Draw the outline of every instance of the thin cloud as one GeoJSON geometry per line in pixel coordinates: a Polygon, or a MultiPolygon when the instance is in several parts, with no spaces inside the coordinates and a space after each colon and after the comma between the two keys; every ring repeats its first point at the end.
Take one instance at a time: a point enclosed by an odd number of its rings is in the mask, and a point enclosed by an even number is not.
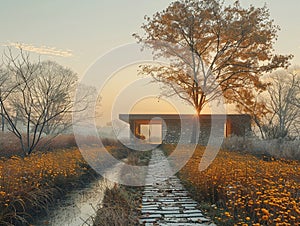
{"type": "Polygon", "coordinates": [[[36,46],[32,44],[21,43],[9,42],[10,43],[2,44],[2,46],[5,46],[17,48],[21,48],[26,51],[28,51],[36,53],[43,55],[47,55],[65,57],[72,57],[73,55],[73,54],[71,50],[66,50],[58,49],[55,47],[51,47],[43,45],[44,46],[36,46]]]}

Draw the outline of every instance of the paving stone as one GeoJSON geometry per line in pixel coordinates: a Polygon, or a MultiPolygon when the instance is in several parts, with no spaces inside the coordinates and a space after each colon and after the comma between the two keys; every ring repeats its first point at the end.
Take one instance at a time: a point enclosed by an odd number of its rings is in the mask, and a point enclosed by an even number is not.
{"type": "Polygon", "coordinates": [[[157,219],[153,218],[147,218],[143,219],[140,219],[139,222],[141,224],[151,222],[157,222],[157,219]]]}
{"type": "Polygon", "coordinates": [[[169,206],[171,207],[161,207],[162,210],[179,210],[179,207],[173,206],[169,206]]]}
{"type": "Polygon", "coordinates": [[[183,210],[183,213],[187,213],[185,214],[192,213],[197,213],[202,214],[202,212],[200,210],[196,209],[191,209],[189,210],[183,210]]]}
{"type": "Polygon", "coordinates": [[[144,210],[149,209],[158,209],[161,207],[157,204],[155,205],[142,205],[141,209],[146,209],[144,210]]]}
{"type": "MultiPolygon", "coordinates": [[[[186,223],[161,223],[158,225],[163,226],[196,226],[194,225],[200,226],[198,225],[203,226],[207,226],[207,224],[192,223],[188,223],[184,222],[186,223]]],[[[152,223],[151,225],[153,225],[152,223]]]]}
{"type": "Polygon", "coordinates": [[[140,212],[145,213],[153,213],[155,211],[159,211],[159,209],[157,208],[153,208],[149,209],[151,208],[147,209],[149,208],[145,209],[144,208],[140,210],[142,211],[140,212]]]}
{"type": "Polygon", "coordinates": [[[142,209],[142,214],[146,214],[144,213],[151,214],[159,214],[163,215],[170,214],[177,215],[175,214],[180,214],[180,211],[179,210],[175,211],[166,211],[158,210],[144,211],[142,209]]]}
{"type": "Polygon", "coordinates": [[[143,215],[139,218],[142,220],[149,219],[155,219],[160,218],[163,216],[160,214],[147,214],[149,213],[143,215]]]}
{"type": "Polygon", "coordinates": [[[195,203],[182,203],[182,206],[185,207],[195,207],[199,204],[195,203]]]}
{"type": "Polygon", "coordinates": [[[210,220],[204,217],[190,217],[192,218],[187,218],[188,220],[195,221],[206,222],[210,221],[210,220]]]}
{"type": "Polygon", "coordinates": [[[162,210],[164,211],[161,210],[158,212],[164,215],[169,214],[180,214],[180,211],[178,210],[162,210]]]}
{"type": "Polygon", "coordinates": [[[174,217],[181,218],[193,218],[198,217],[202,217],[204,216],[200,213],[201,214],[196,213],[192,213],[188,214],[180,213],[182,214],[166,214],[165,217],[170,218],[176,218],[174,217]]]}

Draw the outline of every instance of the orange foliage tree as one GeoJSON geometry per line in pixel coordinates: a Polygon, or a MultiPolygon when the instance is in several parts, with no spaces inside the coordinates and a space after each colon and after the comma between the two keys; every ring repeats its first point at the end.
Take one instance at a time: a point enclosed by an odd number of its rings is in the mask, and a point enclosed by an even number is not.
{"type": "MultiPolygon", "coordinates": [[[[169,65],[141,65],[141,74],[153,76],[154,80],[163,84],[163,95],[170,96],[178,96],[193,106],[199,115],[205,105],[223,95],[228,103],[237,103],[241,106],[250,106],[256,104],[255,99],[256,93],[266,89],[266,85],[260,79],[263,74],[278,68],[286,67],[293,55],[279,55],[274,53],[273,45],[277,38],[277,33],[279,29],[270,18],[269,11],[266,6],[260,8],[252,6],[244,9],[237,0],[233,5],[224,5],[220,0],[179,0],[172,3],[164,10],[153,15],[153,17],[145,17],[146,22],[141,27],[144,33],[132,35],[145,47],[152,49],[154,57],[158,59],[162,57],[169,59],[169,65]]],[[[265,110],[261,104],[258,109],[262,109],[262,114],[265,110]]]]}

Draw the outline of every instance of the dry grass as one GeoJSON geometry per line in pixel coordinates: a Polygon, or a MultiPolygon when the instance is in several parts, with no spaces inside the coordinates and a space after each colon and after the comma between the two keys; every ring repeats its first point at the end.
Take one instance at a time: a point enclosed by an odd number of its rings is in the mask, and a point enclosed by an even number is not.
{"type": "Polygon", "coordinates": [[[207,170],[200,172],[198,166],[204,151],[204,147],[199,147],[195,152],[193,156],[179,174],[180,178],[184,181],[187,187],[193,194],[195,199],[202,203],[204,201],[210,203],[209,208],[210,213],[218,225],[300,225],[300,163],[296,161],[278,160],[273,160],[265,161],[262,159],[246,153],[243,154],[238,152],[220,151],[217,157],[207,170]]]}
{"type": "MultiPolygon", "coordinates": [[[[76,148],[77,144],[75,138],[73,134],[63,134],[55,137],[50,136],[42,138],[36,148],[34,152],[46,152],[55,150],[60,149],[72,148],[76,148]]],[[[10,133],[6,133],[0,132],[0,157],[4,157],[8,158],[14,156],[23,156],[24,154],[21,148],[20,142],[14,134],[10,133]]],[[[90,136],[83,136],[78,138],[81,142],[92,146],[99,143],[99,138],[90,136]]],[[[104,145],[108,147],[114,146],[120,146],[120,144],[117,140],[106,138],[101,140],[104,145]]]]}
{"type": "Polygon", "coordinates": [[[53,196],[59,189],[70,185],[69,183],[78,179],[87,172],[86,164],[79,151],[74,149],[72,150],[59,150],[54,152],[34,154],[28,157],[23,158],[15,156],[8,159],[2,158],[0,162],[0,225],[25,225],[26,221],[30,218],[30,213],[35,213],[41,211],[45,211],[53,201],[53,196]]]}
{"type": "Polygon", "coordinates": [[[12,133],[6,133],[0,132],[0,157],[9,157],[15,155],[21,155],[22,153],[22,152],[19,141],[12,133]]]}
{"type": "MultiPolygon", "coordinates": [[[[50,137],[52,136],[42,138],[36,148],[35,152],[40,151],[49,151],[53,150],[69,148],[73,148],[77,146],[76,143],[74,135],[60,135],[56,137],[50,137]]],[[[13,134],[11,133],[6,133],[0,132],[0,156],[3,157],[20,156],[24,155],[23,151],[22,151],[19,139],[13,134]]]]}
{"type": "Polygon", "coordinates": [[[97,212],[97,217],[96,215],[94,226],[105,226],[128,225],[138,225],[138,218],[136,208],[137,206],[135,198],[132,193],[121,187],[116,186],[112,189],[106,191],[105,197],[103,201],[102,206],[97,212]]]}

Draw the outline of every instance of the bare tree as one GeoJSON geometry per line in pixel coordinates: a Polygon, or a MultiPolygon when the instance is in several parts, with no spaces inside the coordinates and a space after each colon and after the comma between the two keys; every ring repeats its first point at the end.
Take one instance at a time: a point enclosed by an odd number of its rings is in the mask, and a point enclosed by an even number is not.
{"type": "Polygon", "coordinates": [[[1,98],[0,101],[4,117],[8,123],[10,130],[19,138],[24,154],[29,155],[34,150],[41,139],[43,133],[50,133],[60,129],[59,122],[63,123],[68,114],[72,113],[73,101],[73,97],[72,93],[76,86],[77,78],[76,74],[71,70],[51,61],[33,63],[30,61],[29,54],[20,49],[20,53],[15,57],[10,48],[4,55],[4,64],[12,84],[9,89],[5,98],[1,98]],[[17,119],[21,119],[22,124],[18,126],[16,125],[17,119]]]}
{"type": "Polygon", "coordinates": [[[300,81],[299,68],[291,68],[284,71],[279,71],[272,74],[269,77],[271,84],[268,88],[269,100],[267,106],[270,110],[271,113],[266,116],[268,120],[264,128],[267,137],[272,138],[282,138],[300,136],[300,108],[299,104],[300,94],[300,81]]]}
{"type": "MultiPolygon", "coordinates": [[[[15,90],[19,83],[13,82],[13,81],[9,75],[7,68],[0,68],[0,105],[1,113],[0,111],[1,117],[1,131],[4,132],[5,128],[5,122],[7,122],[6,117],[6,112],[4,107],[4,103],[15,90]]],[[[17,114],[14,118],[15,123],[16,122],[17,116],[17,114]]]]}
{"type": "Polygon", "coordinates": [[[246,114],[250,115],[252,122],[259,130],[260,135],[264,140],[266,137],[265,130],[266,116],[271,113],[271,110],[267,108],[266,95],[266,91],[261,91],[263,92],[257,92],[254,99],[248,99],[247,101],[247,97],[242,98],[235,101],[236,105],[236,108],[239,113],[246,114]]]}
{"type": "MultiPolygon", "coordinates": [[[[76,90],[76,103],[74,103],[74,107],[73,112],[77,114],[72,114],[72,124],[74,125],[84,123],[88,120],[85,119],[93,119],[97,124],[97,120],[101,119],[102,114],[101,109],[100,111],[102,97],[98,95],[98,91],[97,93],[96,87],[82,83],[79,83],[76,90]]],[[[90,125],[85,125],[89,127],[94,127],[94,124],[90,125]]],[[[84,134],[85,134],[86,131],[80,131],[84,134]]]]}
{"type": "Polygon", "coordinates": [[[69,69],[65,68],[58,64],[52,61],[48,61],[40,63],[39,75],[36,79],[35,84],[32,91],[36,94],[37,106],[38,114],[41,115],[46,108],[48,113],[45,116],[45,123],[44,127],[43,132],[48,135],[52,134],[53,135],[61,133],[65,131],[70,127],[71,123],[71,114],[73,106],[73,94],[75,91],[77,82],[77,78],[76,74],[69,69]],[[49,100],[45,102],[46,99],[50,99],[49,100]]]}

